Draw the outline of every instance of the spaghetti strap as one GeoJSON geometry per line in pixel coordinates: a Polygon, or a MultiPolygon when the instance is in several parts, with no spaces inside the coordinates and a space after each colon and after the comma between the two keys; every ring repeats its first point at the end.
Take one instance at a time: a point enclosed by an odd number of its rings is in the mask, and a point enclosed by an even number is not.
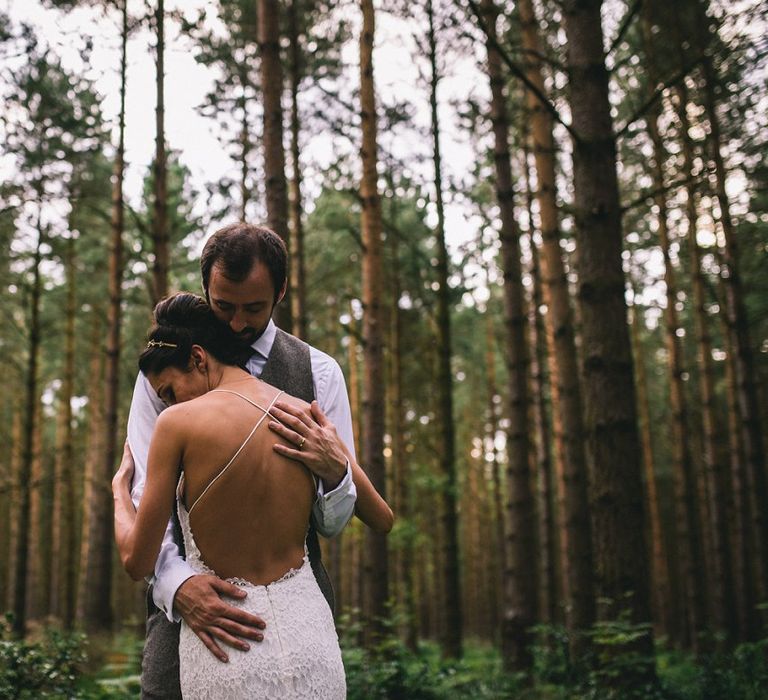
{"type": "Polygon", "coordinates": [[[226,471],[240,454],[256,431],[270,412],[275,403],[284,392],[280,390],[274,397],[267,408],[263,407],[247,397],[235,391],[218,389],[215,389],[208,393],[214,392],[235,394],[263,412],[263,414],[259,419],[243,442],[225,466],[215,475],[187,511],[190,516],[194,508],[213,485],[226,471]]]}
{"type": "Polygon", "coordinates": [[[284,392],[280,391],[274,398],[267,409],[266,409],[248,397],[236,391],[224,389],[213,389],[207,393],[227,393],[235,395],[241,398],[255,407],[268,414],[274,404],[279,397],[284,392]]]}

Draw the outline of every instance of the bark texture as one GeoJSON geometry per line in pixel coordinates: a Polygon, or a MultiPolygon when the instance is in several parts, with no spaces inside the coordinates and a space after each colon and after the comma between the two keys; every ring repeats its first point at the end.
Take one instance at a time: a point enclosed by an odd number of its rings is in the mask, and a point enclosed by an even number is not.
{"type": "Polygon", "coordinates": [[[443,653],[448,658],[460,659],[462,652],[462,602],[459,563],[456,458],[453,395],[453,380],[451,366],[452,350],[448,254],[445,237],[445,222],[437,93],[440,77],[438,69],[437,44],[434,13],[432,0],[427,0],[428,36],[428,54],[430,65],[430,106],[437,227],[436,231],[438,299],[437,303],[439,416],[440,420],[440,468],[443,479],[441,520],[444,537],[443,569],[442,574],[445,586],[445,617],[444,634],[441,640],[443,653]]]}
{"type": "MultiPolygon", "coordinates": [[[[622,266],[622,230],[616,164],[616,145],[611,121],[600,0],[571,0],[563,4],[565,30],[568,42],[567,61],[570,77],[569,88],[573,130],[574,206],[577,245],[578,301],[582,326],[582,363],[587,451],[593,466],[592,492],[593,532],[598,620],[614,620],[626,614],[633,623],[650,623],[650,614],[640,455],[633,370],[622,266]]],[[[654,677],[651,663],[613,680],[617,687],[630,687],[654,677]]],[[[643,635],[635,645],[652,659],[652,634],[643,635]]]]}
{"type": "Polygon", "coordinates": [[[308,341],[308,322],[306,310],[306,276],[304,246],[304,231],[302,219],[302,180],[300,156],[300,120],[298,99],[300,82],[302,75],[302,53],[299,33],[297,0],[292,0],[288,11],[290,48],[291,53],[289,65],[291,105],[290,114],[291,172],[290,189],[290,255],[291,311],[294,335],[308,341]]]}
{"type": "MultiPolygon", "coordinates": [[[[283,141],[283,111],[282,107],[283,71],[280,55],[280,3],[276,0],[258,0],[258,41],[261,59],[260,70],[263,101],[263,136],[264,168],[267,214],[267,225],[282,238],[290,251],[288,217],[288,194],[285,170],[285,157],[283,141]]],[[[276,311],[276,322],[288,331],[292,329],[290,293],[286,292],[286,296],[276,311]]]]}
{"type": "MultiPolygon", "coordinates": [[[[376,106],[373,71],[373,53],[375,18],[372,0],[361,0],[363,25],[360,37],[360,84],[362,143],[361,151],[362,175],[360,190],[362,209],[362,235],[364,250],[362,266],[363,315],[363,334],[365,365],[363,377],[362,405],[363,411],[363,464],[374,486],[382,496],[386,498],[386,471],[383,453],[385,428],[383,336],[384,312],[381,304],[383,288],[382,269],[382,212],[377,180],[377,137],[376,106]]],[[[370,621],[366,630],[367,643],[372,643],[384,634],[383,621],[386,615],[386,604],[388,597],[388,556],[385,536],[366,528],[366,552],[365,609],[370,621]]]]}
{"type": "MultiPolygon", "coordinates": [[[[537,196],[541,221],[542,246],[540,259],[544,302],[547,308],[545,319],[553,410],[559,418],[553,423],[559,430],[556,441],[562,452],[556,463],[561,470],[558,475],[558,494],[563,588],[567,624],[572,633],[572,651],[578,654],[582,638],[575,632],[588,630],[595,618],[593,568],[588,493],[588,468],[584,446],[583,412],[573,318],[560,238],[556,182],[556,149],[553,133],[554,121],[551,113],[531,90],[526,90],[526,102],[530,118],[537,178],[537,196]]],[[[521,0],[518,4],[523,46],[527,51],[526,76],[542,95],[546,93],[541,62],[537,57],[543,54],[532,0],[521,0]]]]}
{"type": "Polygon", "coordinates": [[[502,655],[507,669],[522,671],[531,668],[531,629],[537,618],[536,545],[536,527],[534,501],[531,485],[529,459],[530,452],[528,410],[528,361],[525,333],[526,322],[519,241],[520,233],[514,212],[513,185],[508,141],[509,131],[501,60],[495,47],[497,8],[492,0],[483,0],[482,8],[487,36],[488,70],[491,88],[491,115],[494,137],[494,153],[497,197],[501,216],[501,246],[504,275],[504,311],[507,340],[506,358],[509,382],[507,398],[510,424],[507,441],[508,458],[505,499],[506,522],[505,541],[504,609],[502,625],[502,655]]]}
{"type": "Polygon", "coordinates": [[[647,120],[649,133],[654,149],[652,165],[652,178],[656,195],[654,199],[658,211],[657,230],[664,263],[664,278],[666,289],[666,305],[664,312],[665,342],[667,353],[667,365],[670,393],[675,523],[678,570],[682,596],[679,609],[685,612],[685,633],[682,641],[688,647],[699,650],[699,632],[703,630],[706,622],[706,598],[700,574],[704,567],[704,553],[698,494],[697,471],[694,463],[690,438],[688,409],[683,378],[685,373],[682,342],[677,332],[680,327],[677,312],[677,291],[676,272],[672,260],[663,169],[665,150],[657,124],[658,110],[652,110],[647,120]]]}
{"type": "MultiPolygon", "coordinates": [[[[155,14],[156,32],[156,142],[154,166],[154,194],[152,232],[154,259],[153,272],[153,305],[168,294],[168,278],[170,262],[170,253],[167,206],[167,160],[164,127],[164,85],[165,21],[164,0],[158,0],[155,14]]],[[[121,96],[121,101],[125,98],[121,96]]]]}
{"type": "Polygon", "coordinates": [[[633,306],[631,325],[638,407],[638,414],[642,445],[642,454],[645,484],[646,511],[648,515],[650,544],[649,550],[651,567],[650,572],[650,579],[655,628],[663,634],[669,634],[672,629],[672,612],[669,568],[664,537],[663,525],[653,447],[653,440],[648,392],[648,383],[640,332],[642,319],[638,306],[633,306]]]}
{"type": "Polygon", "coordinates": [[[34,437],[37,431],[38,379],[41,335],[40,314],[40,304],[42,289],[41,269],[42,249],[46,237],[42,222],[38,219],[37,240],[33,255],[27,359],[26,370],[22,445],[20,466],[18,476],[18,525],[14,560],[15,568],[13,591],[13,632],[18,637],[24,637],[26,627],[28,596],[29,538],[31,519],[31,480],[34,456],[34,437]]]}

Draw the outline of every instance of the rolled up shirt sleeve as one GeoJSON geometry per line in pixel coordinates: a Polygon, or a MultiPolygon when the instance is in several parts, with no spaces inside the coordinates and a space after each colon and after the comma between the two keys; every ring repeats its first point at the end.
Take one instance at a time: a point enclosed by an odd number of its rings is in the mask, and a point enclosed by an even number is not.
{"type": "MultiPolygon", "coordinates": [[[[319,407],[336,428],[337,433],[354,458],[355,452],[351,412],[344,375],[338,363],[328,355],[310,346],[310,355],[315,393],[319,407]]],[[[351,469],[348,461],[345,476],[333,491],[325,493],[319,479],[318,496],[313,507],[313,519],[318,533],[326,537],[332,537],[340,533],[353,515],[357,493],[351,474],[351,469]]]]}
{"type": "Polygon", "coordinates": [[[345,474],[342,480],[334,490],[325,493],[322,483],[319,479],[318,496],[313,506],[312,512],[317,532],[325,537],[332,537],[340,532],[352,516],[357,495],[356,487],[352,478],[350,465],[348,460],[345,474]]]}

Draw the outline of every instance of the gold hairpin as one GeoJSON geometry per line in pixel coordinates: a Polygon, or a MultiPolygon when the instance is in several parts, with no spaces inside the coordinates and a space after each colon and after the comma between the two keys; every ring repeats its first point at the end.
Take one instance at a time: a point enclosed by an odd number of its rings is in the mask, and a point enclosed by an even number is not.
{"type": "Polygon", "coordinates": [[[163,341],[149,340],[147,344],[147,348],[158,347],[160,348],[165,347],[172,348],[176,348],[179,346],[176,344],[170,343],[163,341]]]}

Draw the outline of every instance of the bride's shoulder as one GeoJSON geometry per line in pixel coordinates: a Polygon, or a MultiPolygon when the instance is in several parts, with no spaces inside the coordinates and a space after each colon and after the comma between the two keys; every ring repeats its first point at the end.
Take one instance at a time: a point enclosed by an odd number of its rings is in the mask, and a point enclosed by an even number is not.
{"type": "Polygon", "coordinates": [[[158,417],[156,427],[161,428],[166,431],[172,431],[183,432],[191,426],[204,412],[206,407],[206,403],[201,401],[204,397],[202,396],[191,400],[175,404],[164,409],[158,417]]]}

